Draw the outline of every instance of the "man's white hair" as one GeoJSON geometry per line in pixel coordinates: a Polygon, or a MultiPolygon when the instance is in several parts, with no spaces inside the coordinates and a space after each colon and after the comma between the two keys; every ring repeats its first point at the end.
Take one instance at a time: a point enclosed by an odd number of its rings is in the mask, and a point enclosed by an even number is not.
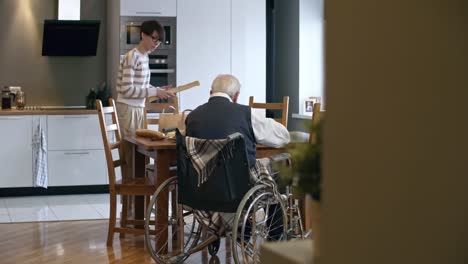
{"type": "Polygon", "coordinates": [[[228,94],[232,99],[236,93],[240,91],[240,87],[241,85],[239,81],[235,76],[228,74],[221,74],[216,77],[213,81],[211,88],[213,93],[219,92],[228,94]]]}

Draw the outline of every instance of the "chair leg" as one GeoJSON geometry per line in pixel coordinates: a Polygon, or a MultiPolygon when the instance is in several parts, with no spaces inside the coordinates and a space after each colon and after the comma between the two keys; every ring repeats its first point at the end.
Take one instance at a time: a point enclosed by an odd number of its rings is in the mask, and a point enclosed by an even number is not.
{"type": "Polygon", "coordinates": [[[110,196],[110,207],[109,222],[108,233],[107,242],[107,246],[113,246],[114,230],[116,222],[116,203],[117,203],[116,199],[116,195],[115,193],[111,193],[110,196]]]}
{"type": "MultiPolygon", "coordinates": [[[[129,196],[127,195],[122,195],[122,209],[121,214],[120,225],[123,229],[124,228],[127,226],[128,212],[129,208],[128,204],[129,196]]],[[[120,233],[120,238],[124,238],[125,237],[125,233],[120,233]]]]}
{"type": "Polygon", "coordinates": [[[144,201],[145,199],[144,207],[144,211],[146,217],[146,211],[149,205],[151,200],[151,196],[145,196],[144,201]]]}

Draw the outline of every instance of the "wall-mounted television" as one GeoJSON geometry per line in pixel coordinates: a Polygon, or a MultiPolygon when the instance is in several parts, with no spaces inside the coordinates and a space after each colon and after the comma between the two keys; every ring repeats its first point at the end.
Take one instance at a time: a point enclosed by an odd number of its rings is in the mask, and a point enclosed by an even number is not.
{"type": "Polygon", "coordinates": [[[99,20],[45,20],[44,23],[43,37],[42,56],[96,56],[99,36],[100,22],[99,20]]]}

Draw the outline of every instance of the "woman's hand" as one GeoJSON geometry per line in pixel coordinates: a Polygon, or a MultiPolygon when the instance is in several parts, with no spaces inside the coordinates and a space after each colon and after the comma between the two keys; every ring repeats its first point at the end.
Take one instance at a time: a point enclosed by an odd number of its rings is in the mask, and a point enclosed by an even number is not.
{"type": "Polygon", "coordinates": [[[175,94],[169,91],[169,90],[173,88],[172,85],[161,86],[157,91],[157,97],[164,99],[171,98],[175,96],[175,94]]]}

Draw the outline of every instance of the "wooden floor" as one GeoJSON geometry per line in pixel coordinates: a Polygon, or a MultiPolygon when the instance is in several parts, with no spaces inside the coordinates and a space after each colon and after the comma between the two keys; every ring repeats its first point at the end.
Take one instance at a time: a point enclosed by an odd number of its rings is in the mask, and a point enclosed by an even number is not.
{"type": "MultiPolygon", "coordinates": [[[[145,249],[143,236],[128,235],[122,239],[115,235],[113,248],[106,247],[108,220],[95,220],[88,221],[42,222],[28,223],[0,224],[0,263],[5,264],[31,264],[46,263],[50,264],[77,263],[83,264],[92,263],[137,263],[141,264],[148,263],[155,263],[145,249]]],[[[217,257],[210,258],[206,250],[190,256],[185,263],[234,263],[230,258],[230,250],[226,251],[223,242],[217,257]]]]}

